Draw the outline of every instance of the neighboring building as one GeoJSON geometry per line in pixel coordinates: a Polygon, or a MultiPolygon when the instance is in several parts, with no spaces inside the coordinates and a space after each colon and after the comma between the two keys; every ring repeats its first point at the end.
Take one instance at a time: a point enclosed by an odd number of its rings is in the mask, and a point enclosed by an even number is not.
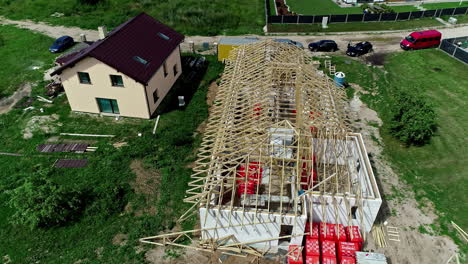
{"type": "Polygon", "coordinates": [[[221,38],[218,45],[218,59],[219,61],[223,61],[228,58],[229,55],[232,49],[239,47],[239,45],[248,44],[253,43],[259,41],[259,39],[254,37],[247,37],[243,38],[221,38]]]}
{"type": "Polygon", "coordinates": [[[61,66],[50,75],[58,74],[64,87],[71,109],[75,111],[143,118],[150,118],[182,72],[180,49],[179,45],[185,37],[146,14],[142,13],[122,24],[104,37],[86,48],[61,58],[56,62],[61,66]]]}

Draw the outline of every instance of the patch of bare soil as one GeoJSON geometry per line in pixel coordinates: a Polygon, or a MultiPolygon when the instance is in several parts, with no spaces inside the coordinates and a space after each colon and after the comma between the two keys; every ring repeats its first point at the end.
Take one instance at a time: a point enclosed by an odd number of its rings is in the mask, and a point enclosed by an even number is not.
{"type": "Polygon", "coordinates": [[[26,126],[23,130],[23,138],[25,139],[29,139],[33,137],[33,133],[39,131],[50,134],[51,133],[55,133],[56,131],[56,125],[61,125],[59,124],[54,124],[55,121],[60,117],[56,114],[51,114],[53,115],[38,116],[34,116],[27,122],[26,126]]]}
{"type": "Polygon", "coordinates": [[[418,231],[419,226],[431,224],[435,223],[437,217],[431,204],[427,203],[424,209],[420,209],[417,202],[414,197],[414,193],[411,187],[399,180],[399,176],[392,169],[390,165],[382,154],[382,140],[379,134],[379,127],[382,123],[376,112],[368,108],[359,98],[359,96],[355,96],[350,103],[350,107],[353,114],[355,130],[363,135],[364,141],[374,169],[381,194],[394,197],[390,200],[384,197],[384,202],[380,212],[379,221],[387,221],[388,225],[398,227],[399,230],[400,242],[388,241],[388,246],[385,248],[377,248],[370,234],[365,249],[383,253],[389,258],[389,263],[446,263],[449,258],[459,249],[449,237],[424,234],[418,231]]]}
{"type": "Polygon", "coordinates": [[[372,53],[368,56],[364,57],[365,62],[377,66],[383,66],[385,63],[386,55],[387,55],[386,53],[382,53],[376,52],[377,53],[372,53]]]}
{"type": "Polygon", "coordinates": [[[135,192],[140,194],[144,194],[149,196],[153,196],[157,194],[157,188],[159,184],[160,178],[160,174],[156,170],[152,170],[144,168],[141,160],[135,160],[131,163],[130,167],[135,174],[136,174],[136,178],[135,182],[132,182],[131,185],[135,192]]]}
{"type": "MultiPolygon", "coordinates": [[[[143,164],[141,160],[134,160],[129,166],[136,175],[136,178],[134,182],[129,182],[136,194],[144,194],[147,202],[158,198],[158,189],[160,181],[160,173],[156,170],[144,168],[143,164]]],[[[152,215],[156,215],[156,206],[152,205],[146,208],[135,210],[135,215],[140,216],[146,213],[152,215]]],[[[134,210],[132,204],[127,204],[125,208],[125,212],[131,212],[134,210]]]]}
{"type": "Polygon", "coordinates": [[[145,258],[148,263],[155,264],[184,264],[188,263],[193,264],[217,264],[221,263],[226,264],[243,264],[247,263],[264,264],[274,264],[283,263],[279,260],[282,258],[274,259],[261,258],[256,261],[255,257],[251,256],[245,257],[238,257],[225,255],[221,255],[218,253],[213,254],[206,252],[189,249],[182,251],[179,249],[175,249],[173,248],[169,250],[170,253],[166,252],[166,248],[162,247],[156,247],[146,252],[145,258]],[[169,257],[169,255],[175,254],[176,255],[183,254],[177,257],[169,257]]]}
{"type": "Polygon", "coordinates": [[[128,235],[126,234],[119,233],[115,235],[112,240],[112,244],[114,245],[125,246],[128,240],[128,235]]]}
{"type": "Polygon", "coordinates": [[[17,91],[12,95],[8,97],[2,98],[0,100],[0,114],[3,114],[9,112],[17,102],[19,102],[23,97],[28,96],[31,94],[32,86],[33,84],[28,82],[21,85],[17,91]]]}
{"type": "Polygon", "coordinates": [[[212,106],[219,88],[219,87],[216,82],[212,82],[208,88],[207,99],[207,103],[210,107],[212,106]]]}

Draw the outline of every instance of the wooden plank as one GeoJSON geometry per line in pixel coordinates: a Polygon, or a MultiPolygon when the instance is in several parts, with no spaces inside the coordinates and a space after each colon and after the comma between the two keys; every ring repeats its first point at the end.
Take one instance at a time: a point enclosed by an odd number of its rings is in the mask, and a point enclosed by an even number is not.
{"type": "Polygon", "coordinates": [[[0,155],[11,156],[24,156],[22,154],[14,153],[12,153],[0,152],[0,155]]]}
{"type": "Polygon", "coordinates": [[[76,136],[93,137],[115,137],[115,135],[104,135],[90,134],[86,134],[70,133],[60,133],[60,135],[71,136],[76,136]]]}

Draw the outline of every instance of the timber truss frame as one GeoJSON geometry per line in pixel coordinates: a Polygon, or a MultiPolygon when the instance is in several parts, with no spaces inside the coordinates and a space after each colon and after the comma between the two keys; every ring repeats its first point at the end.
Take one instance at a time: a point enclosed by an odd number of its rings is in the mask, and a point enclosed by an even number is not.
{"type": "MultiPolygon", "coordinates": [[[[282,221],[282,216],[297,216],[313,212],[306,206],[312,207],[311,195],[328,195],[332,197],[332,203],[338,216],[338,207],[335,197],[336,193],[345,197],[346,210],[351,211],[347,197],[355,199],[356,203],[362,203],[363,191],[367,192],[368,186],[353,172],[357,169],[347,162],[356,152],[351,143],[354,136],[349,129],[348,105],[344,91],[331,85],[328,77],[316,70],[309,54],[293,45],[267,40],[237,47],[230,53],[211,112],[195,165],[185,202],[194,204],[179,220],[183,221],[203,208],[207,210],[217,209],[215,226],[189,231],[142,238],[141,242],[158,245],[168,245],[190,247],[209,252],[219,250],[240,256],[247,254],[261,256],[265,253],[253,248],[248,244],[277,240],[285,236],[240,243],[234,236],[214,237],[212,231],[237,226],[231,219],[233,212],[242,212],[241,226],[265,224],[259,214],[275,214],[282,221]],[[254,224],[243,219],[246,212],[255,213],[254,224]],[[230,212],[227,223],[219,221],[221,211],[230,212]],[[192,247],[179,243],[181,238],[188,238],[192,243],[192,247]],[[191,236],[199,234],[203,237],[195,246],[191,236]]],[[[206,226],[209,213],[205,213],[205,217],[200,217],[201,226],[206,226]]],[[[327,219],[326,210],[322,209],[322,219],[327,219]]],[[[324,207],[327,202],[322,198],[320,206],[324,207]]],[[[303,232],[289,236],[303,236],[303,232]]],[[[351,212],[347,221],[351,222],[351,212]]]]}

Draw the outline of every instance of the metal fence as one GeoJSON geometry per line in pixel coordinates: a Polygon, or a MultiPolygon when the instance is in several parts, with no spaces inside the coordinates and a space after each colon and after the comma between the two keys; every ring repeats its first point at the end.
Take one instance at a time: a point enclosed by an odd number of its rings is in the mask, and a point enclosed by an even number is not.
{"type": "Polygon", "coordinates": [[[456,58],[461,61],[467,64],[468,64],[468,36],[464,37],[455,38],[447,39],[443,39],[439,47],[442,50],[451,56],[456,58]],[[461,43],[461,46],[459,46],[459,43],[461,43]]]}
{"type": "Polygon", "coordinates": [[[323,17],[328,17],[328,23],[366,22],[393,21],[399,21],[422,18],[429,17],[438,17],[448,15],[452,16],[457,15],[464,15],[468,14],[468,7],[462,7],[431,10],[407,12],[378,14],[357,14],[335,15],[308,15],[286,16],[270,16],[270,7],[268,3],[269,0],[266,0],[266,6],[267,22],[270,24],[303,24],[322,23],[323,17]]]}

